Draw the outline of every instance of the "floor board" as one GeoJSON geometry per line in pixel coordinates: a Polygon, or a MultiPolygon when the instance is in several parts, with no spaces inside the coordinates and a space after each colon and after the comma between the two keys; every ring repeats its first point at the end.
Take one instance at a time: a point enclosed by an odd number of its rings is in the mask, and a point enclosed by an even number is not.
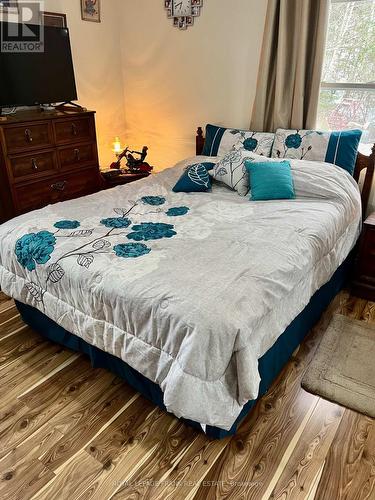
{"type": "Polygon", "coordinates": [[[242,424],[236,436],[220,441],[211,440],[156,407],[123,382],[105,370],[92,369],[86,358],[45,340],[22,322],[12,301],[0,292],[0,499],[25,500],[29,499],[52,500],[198,499],[331,500],[375,500],[375,423],[372,419],[308,393],[300,387],[301,379],[315,352],[334,311],[373,324],[375,334],[375,303],[356,298],[344,291],[335,299],[268,392],[258,403],[242,424]]]}

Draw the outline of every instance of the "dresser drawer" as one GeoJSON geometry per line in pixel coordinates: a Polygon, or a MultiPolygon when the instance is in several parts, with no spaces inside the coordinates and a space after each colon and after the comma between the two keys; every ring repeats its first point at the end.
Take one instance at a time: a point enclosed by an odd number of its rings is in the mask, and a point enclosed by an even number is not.
{"type": "Polygon", "coordinates": [[[46,179],[31,183],[19,185],[15,185],[13,189],[14,191],[14,198],[17,214],[28,212],[59,201],[61,194],[56,190],[52,189],[51,185],[58,181],[53,178],[52,179],[46,179]]]}
{"type": "Polygon", "coordinates": [[[98,167],[94,167],[90,169],[79,170],[79,173],[71,173],[60,177],[59,181],[55,185],[51,186],[55,189],[60,190],[60,197],[61,201],[75,198],[94,193],[100,189],[100,177],[98,167]],[[65,186],[61,189],[63,184],[65,186]]]}
{"type": "Polygon", "coordinates": [[[4,129],[5,143],[9,154],[21,151],[25,151],[33,149],[51,146],[53,145],[53,140],[52,127],[50,122],[42,122],[40,123],[33,123],[12,127],[7,127],[4,129]]]}
{"type": "Polygon", "coordinates": [[[91,144],[78,145],[61,148],[58,149],[59,162],[61,169],[68,169],[97,163],[96,148],[94,144],[90,143],[91,144]]]}
{"type": "Polygon", "coordinates": [[[83,117],[81,118],[75,118],[69,119],[62,121],[57,121],[54,123],[56,140],[57,144],[63,144],[81,141],[89,140],[94,138],[93,128],[93,118],[89,117],[83,117]]]}
{"type": "Polygon", "coordinates": [[[9,160],[13,178],[17,181],[19,181],[28,176],[36,176],[45,173],[52,173],[58,169],[55,151],[47,151],[42,153],[36,153],[32,155],[13,157],[9,160]]]}
{"type": "Polygon", "coordinates": [[[31,182],[14,186],[14,195],[18,213],[23,213],[54,203],[82,196],[93,193],[100,189],[100,179],[98,169],[93,167],[78,172],[65,175],[58,175],[35,182],[31,182]]]}

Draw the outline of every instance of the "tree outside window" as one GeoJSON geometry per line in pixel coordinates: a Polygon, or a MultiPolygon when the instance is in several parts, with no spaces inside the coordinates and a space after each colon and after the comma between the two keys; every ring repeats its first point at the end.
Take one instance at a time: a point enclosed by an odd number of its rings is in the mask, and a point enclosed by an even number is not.
{"type": "Polygon", "coordinates": [[[359,128],[363,130],[362,142],[360,150],[368,155],[375,140],[375,0],[331,0],[330,16],[319,104],[317,125],[318,129],[339,130],[354,128],[359,128]]]}

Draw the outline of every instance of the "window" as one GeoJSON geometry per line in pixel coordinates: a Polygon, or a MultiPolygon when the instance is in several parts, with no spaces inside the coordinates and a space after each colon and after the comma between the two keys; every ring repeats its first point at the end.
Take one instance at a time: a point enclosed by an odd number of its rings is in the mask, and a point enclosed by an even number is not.
{"type": "Polygon", "coordinates": [[[331,0],[331,5],[327,41],[319,103],[317,128],[321,129],[338,130],[353,128],[359,128],[363,130],[362,143],[360,149],[368,155],[375,140],[375,0],[331,0]]]}

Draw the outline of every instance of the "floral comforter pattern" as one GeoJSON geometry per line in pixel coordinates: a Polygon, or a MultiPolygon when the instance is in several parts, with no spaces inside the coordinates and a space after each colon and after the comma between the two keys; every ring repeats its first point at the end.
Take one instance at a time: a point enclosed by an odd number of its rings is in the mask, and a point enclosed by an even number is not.
{"type": "Polygon", "coordinates": [[[186,166],[206,159],[200,157],[187,160],[168,170],[135,183],[48,207],[16,218],[0,226],[0,286],[5,293],[38,309],[64,328],[103,350],[120,358],[161,387],[167,409],[175,414],[206,424],[229,430],[247,400],[257,398],[259,385],[258,360],[306,305],[313,293],[329,279],[351,250],[358,236],[360,220],[360,198],[356,182],[342,169],[325,163],[291,160],[296,196],[295,200],[252,202],[223,186],[214,183],[212,192],[176,193],[171,191],[186,166]]]}
{"type": "MultiPolygon", "coordinates": [[[[57,244],[58,238],[73,238],[78,241],[75,248],[64,253],[47,268],[43,282],[35,272],[35,280],[25,283],[25,287],[34,300],[43,302],[43,298],[50,283],[55,284],[65,277],[65,273],[62,262],[66,259],[76,259],[77,264],[88,269],[97,255],[114,252],[116,256],[123,258],[136,258],[146,255],[151,252],[151,248],[143,243],[119,243],[112,245],[112,238],[124,237],[129,240],[142,241],[156,240],[164,238],[171,238],[177,234],[172,224],[157,222],[142,222],[131,227],[131,232],[123,231],[133,225],[130,217],[133,210],[141,203],[145,205],[160,206],[166,204],[166,199],[161,196],[143,196],[139,201],[131,202],[130,209],[115,208],[114,212],[120,216],[107,218],[100,220],[100,224],[110,229],[104,234],[99,228],[89,229],[78,229],[82,224],[76,220],[63,220],[55,222],[52,226],[57,230],[53,232],[45,230],[24,235],[15,242],[15,253],[19,264],[28,271],[36,271],[37,267],[45,265],[51,258],[57,244]]],[[[178,217],[188,214],[189,208],[185,206],[169,208],[165,213],[168,217],[178,217]]],[[[162,213],[161,209],[153,213],[162,213]]],[[[152,212],[146,211],[144,216],[152,212]]]]}

